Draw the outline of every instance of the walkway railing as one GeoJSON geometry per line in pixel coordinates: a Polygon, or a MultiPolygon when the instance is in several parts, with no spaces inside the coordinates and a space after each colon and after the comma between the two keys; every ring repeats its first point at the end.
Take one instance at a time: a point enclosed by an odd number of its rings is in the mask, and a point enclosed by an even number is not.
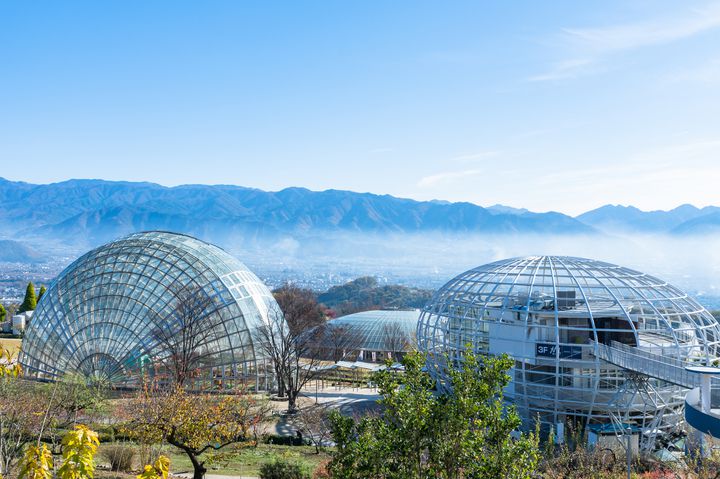
{"type": "Polygon", "coordinates": [[[700,375],[686,371],[687,362],[648,352],[641,349],[620,343],[613,340],[610,345],[596,343],[597,357],[624,369],[628,370],[690,389],[700,386],[700,375]]]}

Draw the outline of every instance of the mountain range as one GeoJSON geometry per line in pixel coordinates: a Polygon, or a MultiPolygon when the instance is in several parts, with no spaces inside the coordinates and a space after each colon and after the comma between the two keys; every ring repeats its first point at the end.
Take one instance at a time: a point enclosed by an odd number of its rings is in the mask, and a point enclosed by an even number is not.
{"type": "Polygon", "coordinates": [[[632,232],[686,234],[700,234],[720,232],[720,208],[713,206],[698,208],[689,204],[685,204],[668,211],[659,210],[646,212],[632,206],[606,205],[591,211],[581,214],[575,218],[604,232],[632,232]]]}
{"type": "Polygon", "coordinates": [[[432,231],[500,234],[509,233],[552,233],[560,231],[571,234],[596,232],[594,228],[564,214],[492,210],[469,203],[451,203],[436,201],[417,201],[390,196],[335,190],[315,192],[302,188],[289,188],[274,192],[236,186],[185,185],[176,187],[166,187],[149,183],[114,182],[99,180],[74,180],[44,185],[37,185],[0,179],[0,226],[5,231],[13,231],[24,237],[45,237],[74,242],[83,241],[95,244],[135,231],[155,229],[173,230],[204,237],[296,235],[315,235],[322,232],[414,233],[432,231]]]}
{"type": "Polygon", "coordinates": [[[315,238],[334,233],[475,233],[491,235],[521,234],[602,234],[620,232],[662,233],[686,235],[720,232],[720,208],[684,205],[669,211],[645,212],[633,207],[608,205],[573,217],[555,212],[540,213],[499,205],[486,208],[470,203],[452,203],[444,201],[418,201],[390,196],[338,190],[315,191],[294,187],[275,192],[230,185],[189,185],[166,187],[152,183],[93,180],[72,180],[50,184],[30,184],[0,179],[0,230],[5,238],[54,241],[83,248],[96,245],[131,232],[156,229],[178,231],[221,243],[238,241],[263,243],[268,237],[315,238]]]}
{"type": "Polygon", "coordinates": [[[44,261],[47,257],[33,248],[21,242],[12,240],[0,240],[0,262],[21,263],[39,263],[44,261]]]}

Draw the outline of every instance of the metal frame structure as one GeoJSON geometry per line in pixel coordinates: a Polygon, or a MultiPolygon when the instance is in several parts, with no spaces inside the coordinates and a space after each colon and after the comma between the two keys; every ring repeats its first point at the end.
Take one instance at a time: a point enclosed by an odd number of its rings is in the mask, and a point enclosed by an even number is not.
{"type": "Polygon", "coordinates": [[[152,331],[156,328],[179,328],[176,307],[180,291],[191,288],[210,299],[212,306],[202,314],[215,315],[216,332],[201,346],[202,370],[196,381],[224,383],[240,379],[256,389],[267,389],[272,369],[261,348],[256,346],[253,332],[260,324],[269,324],[268,311],[279,311],[272,295],[263,282],[243,264],[218,247],[186,235],[158,231],[133,234],[90,251],[68,266],[50,286],[38,305],[24,338],[19,360],[27,376],[43,380],[54,380],[68,373],[79,373],[127,386],[137,380],[138,375],[158,374],[157,365],[169,355],[152,331]]]}
{"type": "Polygon", "coordinates": [[[468,343],[476,353],[495,355],[507,352],[515,361],[506,395],[524,418],[524,427],[532,428],[537,418],[546,429],[562,422],[579,425],[608,424],[618,417],[618,392],[626,399],[622,419],[639,427],[666,430],[677,427],[686,390],[681,384],[663,380],[660,368],[643,383],[642,394],[625,395],[637,372],[643,373],[642,365],[618,365],[600,357],[599,348],[619,344],[639,353],[631,356],[639,361],[649,354],[682,364],[708,364],[720,354],[720,325],[701,305],[677,288],[655,277],[613,264],[582,258],[546,256],[535,256],[503,260],[470,270],[454,278],[439,290],[421,314],[417,333],[419,348],[428,354],[429,370],[443,383],[448,362],[460,361],[468,343]],[[659,414],[666,418],[659,424],[646,418],[659,414]]]}
{"type": "Polygon", "coordinates": [[[333,330],[342,332],[348,338],[343,345],[354,352],[360,360],[381,362],[390,359],[390,355],[407,353],[416,346],[416,333],[420,310],[372,310],[350,314],[333,319],[327,322],[324,333],[321,337],[326,345],[331,345],[333,330]]]}

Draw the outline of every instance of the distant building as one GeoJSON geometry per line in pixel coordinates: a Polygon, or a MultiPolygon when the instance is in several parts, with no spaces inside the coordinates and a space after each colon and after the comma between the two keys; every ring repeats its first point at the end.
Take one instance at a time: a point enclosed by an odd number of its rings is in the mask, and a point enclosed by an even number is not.
{"type": "Polygon", "coordinates": [[[12,334],[16,335],[20,335],[25,332],[26,328],[30,323],[34,313],[34,311],[28,311],[12,316],[10,323],[10,327],[12,334]]]}
{"type": "Polygon", "coordinates": [[[415,334],[417,327],[420,310],[372,310],[346,315],[329,321],[324,327],[324,334],[320,335],[323,358],[334,361],[349,360],[381,363],[389,359],[400,360],[405,353],[414,349],[416,344],[415,334]]]}

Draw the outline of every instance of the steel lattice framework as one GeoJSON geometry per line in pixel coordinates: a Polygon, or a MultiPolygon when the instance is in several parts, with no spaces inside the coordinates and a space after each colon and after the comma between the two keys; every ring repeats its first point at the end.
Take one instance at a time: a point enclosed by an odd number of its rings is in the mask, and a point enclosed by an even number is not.
{"type": "Polygon", "coordinates": [[[597,357],[600,345],[631,346],[636,351],[681,361],[688,364],[706,364],[716,359],[720,350],[720,326],[713,316],[684,292],[660,279],[634,270],[595,260],[570,257],[535,256],[502,260],[464,272],[439,289],[421,314],[417,335],[420,350],[427,353],[429,370],[443,383],[447,366],[462,359],[462,353],[469,344],[477,353],[495,355],[507,352],[515,361],[506,395],[524,418],[524,427],[532,428],[536,417],[545,426],[571,422],[577,424],[610,423],[618,413],[618,396],[627,397],[622,418],[646,429],[659,427],[653,419],[660,413],[663,417],[662,430],[677,427],[686,389],[657,377],[649,377],[646,397],[619,394],[633,373],[597,357]]]}
{"type": "Polygon", "coordinates": [[[176,328],[178,323],[176,305],[179,292],[190,288],[211,300],[211,306],[202,313],[216,317],[214,332],[200,347],[202,370],[198,376],[201,381],[242,380],[259,389],[267,389],[268,376],[273,371],[253,335],[257,327],[268,322],[268,311],[279,311],[270,291],[247,267],[220,248],[189,236],[164,232],[145,232],[131,235],[88,252],[66,268],[50,286],[40,301],[24,338],[20,360],[27,376],[53,381],[66,373],[79,373],[104,379],[118,385],[134,382],[139,374],[158,374],[156,365],[169,355],[152,331],[156,328],[176,328]]]}
{"type": "Polygon", "coordinates": [[[391,351],[401,342],[406,344],[405,351],[414,346],[419,314],[419,310],[370,310],[351,314],[333,319],[326,324],[329,331],[335,328],[345,328],[350,336],[354,339],[353,343],[356,348],[361,350],[382,352],[391,351]],[[397,339],[390,336],[394,334],[398,335],[397,339]]]}

